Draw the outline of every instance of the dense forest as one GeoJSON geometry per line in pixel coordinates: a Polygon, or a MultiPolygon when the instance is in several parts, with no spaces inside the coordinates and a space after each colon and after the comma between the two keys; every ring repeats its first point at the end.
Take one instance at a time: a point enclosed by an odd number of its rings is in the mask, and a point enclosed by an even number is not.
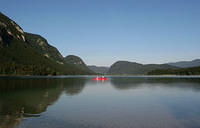
{"type": "Polygon", "coordinates": [[[0,13],[0,75],[57,75],[80,74],[90,74],[94,73],[92,72],[88,69],[82,69],[75,65],[71,64],[64,60],[64,58],[57,49],[49,44],[46,39],[39,35],[24,32],[22,28],[16,23],[12,20],[6,16],[4,14],[0,13]]]}
{"type": "Polygon", "coordinates": [[[108,71],[109,74],[122,74],[120,75],[127,74],[125,75],[129,74],[134,75],[143,74],[141,75],[146,74],[150,71],[157,69],[173,69],[177,68],[177,67],[165,64],[144,64],[146,65],[142,64],[133,62],[125,61],[118,61],[112,65],[111,66],[108,71]]]}
{"type": "Polygon", "coordinates": [[[200,67],[192,67],[190,68],[186,68],[172,69],[160,69],[154,70],[149,72],[148,75],[200,75],[200,67]]]}
{"type": "Polygon", "coordinates": [[[88,74],[86,75],[98,73],[98,74],[125,75],[123,74],[130,75],[142,75],[146,74],[151,75],[200,75],[200,67],[196,67],[190,68],[189,67],[181,68],[184,66],[188,66],[199,65],[200,60],[196,60],[189,62],[185,62],[162,64],[142,64],[133,62],[125,61],[118,61],[114,63],[111,67],[97,67],[87,66],[81,58],[77,56],[70,55],[63,57],[57,49],[49,44],[47,40],[43,37],[39,35],[25,32],[23,30],[18,24],[0,12],[0,75],[79,75],[88,74]]]}

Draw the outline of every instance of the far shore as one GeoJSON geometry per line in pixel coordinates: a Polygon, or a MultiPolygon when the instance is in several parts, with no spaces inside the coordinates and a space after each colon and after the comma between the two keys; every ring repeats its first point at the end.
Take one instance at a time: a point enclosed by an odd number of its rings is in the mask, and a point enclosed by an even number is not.
{"type": "Polygon", "coordinates": [[[132,77],[141,78],[139,77],[143,78],[145,77],[149,78],[153,77],[151,78],[200,78],[200,75],[133,75],[125,74],[121,75],[117,74],[113,75],[114,74],[110,75],[0,75],[0,78],[69,78],[76,77],[74,78],[79,77],[89,77],[104,76],[109,78],[116,77],[132,77]]]}

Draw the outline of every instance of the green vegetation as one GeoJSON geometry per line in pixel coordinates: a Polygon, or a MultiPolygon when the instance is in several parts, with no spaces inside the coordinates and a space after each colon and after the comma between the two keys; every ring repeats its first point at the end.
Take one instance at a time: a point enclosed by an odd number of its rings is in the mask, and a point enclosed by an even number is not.
{"type": "Polygon", "coordinates": [[[69,55],[65,57],[64,60],[66,63],[76,67],[80,69],[81,70],[83,70],[90,73],[95,73],[91,70],[90,70],[81,58],[77,56],[73,55],[69,55]]]}
{"type": "Polygon", "coordinates": [[[190,67],[192,68],[187,68],[173,69],[159,69],[148,72],[148,75],[200,75],[200,67],[190,67]]]}
{"type": "MultiPolygon", "coordinates": [[[[87,66],[82,59],[74,55],[70,55],[64,58],[57,49],[49,44],[46,39],[39,35],[24,32],[22,28],[13,21],[6,16],[0,13],[0,75],[52,75],[85,74],[94,74],[94,72],[99,73],[115,74],[126,75],[132,74],[137,75],[141,74],[158,75],[200,75],[200,67],[188,68],[178,68],[172,64],[149,64],[145,65],[126,61],[119,61],[113,64],[110,68],[104,67],[87,66]]],[[[180,62],[175,64],[181,66],[185,66],[198,65],[200,61],[199,60],[195,60],[190,62],[180,62]]]]}
{"type": "Polygon", "coordinates": [[[13,39],[9,46],[4,46],[6,47],[1,48],[0,53],[0,74],[5,75],[51,75],[70,74],[87,74],[87,72],[80,70],[68,64],[58,64],[55,62],[51,60],[46,57],[41,55],[29,45],[26,43],[13,39]]]}
{"type": "Polygon", "coordinates": [[[182,61],[171,63],[167,63],[167,64],[178,67],[183,68],[196,67],[200,66],[200,59],[194,59],[196,60],[188,61],[182,61]]]}
{"type": "Polygon", "coordinates": [[[0,14],[0,75],[56,75],[79,74],[91,74],[91,72],[84,70],[73,65],[71,65],[65,62],[64,58],[62,56],[56,48],[48,44],[48,42],[44,38],[39,35],[27,33],[23,32],[23,31],[20,26],[19,26],[13,21],[1,13],[0,14]]]}
{"type": "Polygon", "coordinates": [[[108,72],[109,68],[109,67],[98,66],[94,66],[92,65],[87,67],[89,68],[89,69],[96,73],[100,74],[104,74],[108,72]]]}
{"type": "Polygon", "coordinates": [[[62,56],[58,50],[54,47],[48,44],[47,40],[41,36],[39,35],[29,33],[25,33],[25,37],[28,43],[29,44],[38,52],[42,54],[48,58],[54,61],[55,61],[59,62],[64,63],[64,60],[62,56]]]}
{"type": "Polygon", "coordinates": [[[132,74],[137,75],[142,74],[146,74],[150,71],[157,69],[166,69],[170,68],[172,69],[176,68],[176,67],[165,64],[149,64],[145,65],[137,63],[125,61],[119,61],[115,63],[110,67],[110,68],[108,72],[108,74],[120,74],[122,75],[127,74],[125,75],[132,74]]]}

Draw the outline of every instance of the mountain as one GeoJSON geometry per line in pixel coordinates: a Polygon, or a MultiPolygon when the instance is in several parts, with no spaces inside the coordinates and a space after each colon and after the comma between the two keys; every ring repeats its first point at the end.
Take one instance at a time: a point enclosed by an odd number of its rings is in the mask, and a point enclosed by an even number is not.
{"type": "Polygon", "coordinates": [[[48,44],[47,40],[41,36],[36,34],[26,33],[25,32],[25,36],[27,43],[29,43],[31,46],[32,47],[44,56],[49,59],[56,62],[56,63],[60,64],[64,64],[64,59],[63,57],[57,49],[57,48],[54,47],[48,44]]]}
{"type": "Polygon", "coordinates": [[[88,66],[89,69],[96,73],[107,73],[109,69],[109,67],[100,66],[96,66],[92,65],[93,66],[88,66]]]}
{"type": "Polygon", "coordinates": [[[167,63],[167,64],[178,67],[184,68],[191,67],[195,67],[200,66],[200,59],[195,59],[197,60],[187,61],[182,61],[171,63],[167,63]]]}
{"type": "Polygon", "coordinates": [[[93,73],[93,71],[89,69],[82,59],[80,57],[73,55],[69,55],[65,57],[64,60],[65,62],[71,65],[81,69],[82,70],[92,73],[93,73]]]}
{"type": "Polygon", "coordinates": [[[159,69],[148,72],[148,75],[200,75],[200,66],[198,67],[185,68],[173,69],[159,69]]]}
{"type": "Polygon", "coordinates": [[[57,49],[49,44],[48,43],[46,39],[39,35],[27,33],[23,31],[23,29],[15,22],[0,12],[0,74],[3,75],[46,75],[69,74],[88,74],[88,72],[77,67],[69,64],[64,61],[64,59],[57,49]]]}
{"type": "Polygon", "coordinates": [[[111,66],[108,72],[110,74],[146,74],[150,71],[157,69],[168,69],[172,68],[172,69],[176,68],[176,67],[165,64],[147,64],[145,65],[133,62],[123,61],[119,61],[117,62],[112,65],[111,66]]]}
{"type": "Polygon", "coordinates": [[[26,42],[24,33],[23,29],[12,20],[8,18],[8,17],[4,15],[0,12],[0,44],[1,48],[4,46],[8,46],[14,38],[16,40],[25,42],[25,40],[26,42]]]}

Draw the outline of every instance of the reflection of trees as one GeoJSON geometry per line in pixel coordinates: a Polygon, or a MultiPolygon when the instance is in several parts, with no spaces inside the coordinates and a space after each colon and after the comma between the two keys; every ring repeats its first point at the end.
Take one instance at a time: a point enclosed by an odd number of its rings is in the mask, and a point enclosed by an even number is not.
{"type": "Polygon", "coordinates": [[[185,88],[191,88],[195,90],[200,90],[200,79],[196,78],[159,78],[141,77],[125,77],[127,78],[119,77],[115,77],[111,78],[111,83],[115,88],[120,89],[125,89],[136,88],[141,87],[142,84],[148,84],[148,87],[158,86],[171,87],[175,87],[184,89],[185,88]]]}
{"type": "Polygon", "coordinates": [[[113,77],[115,78],[111,78],[111,83],[115,88],[119,89],[123,89],[136,88],[139,86],[140,86],[140,85],[142,81],[139,79],[137,79],[133,78],[135,79],[131,78],[119,78],[113,77]]]}
{"type": "Polygon", "coordinates": [[[59,97],[62,93],[63,91],[67,93],[67,94],[74,95],[80,93],[82,89],[83,90],[85,82],[85,79],[74,78],[60,79],[44,79],[46,78],[38,79],[8,79],[4,78],[6,79],[0,79],[0,128],[11,128],[19,124],[20,123],[22,118],[25,117],[31,117],[40,116],[40,112],[45,112],[48,106],[54,103],[59,97]]]}
{"type": "Polygon", "coordinates": [[[75,78],[70,78],[70,80],[65,81],[64,84],[65,85],[67,86],[64,86],[64,91],[65,89],[66,94],[71,95],[75,95],[80,93],[83,89],[85,85],[86,79],[87,78],[77,78],[79,79],[75,78]]]}

